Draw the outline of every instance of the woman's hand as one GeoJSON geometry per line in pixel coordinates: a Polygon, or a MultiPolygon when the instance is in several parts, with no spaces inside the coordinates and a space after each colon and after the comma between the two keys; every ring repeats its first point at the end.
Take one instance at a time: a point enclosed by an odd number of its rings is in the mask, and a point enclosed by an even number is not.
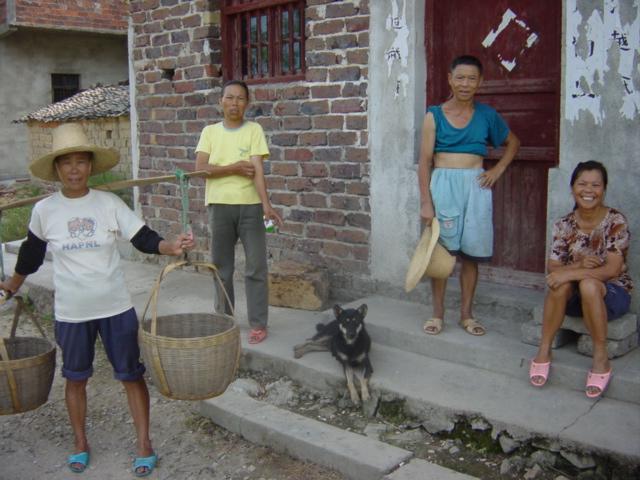
{"type": "Polygon", "coordinates": [[[247,178],[253,178],[255,175],[255,167],[251,162],[247,161],[239,161],[234,164],[236,168],[237,175],[247,178]]]}
{"type": "Polygon", "coordinates": [[[571,272],[564,270],[560,270],[549,273],[546,277],[546,283],[550,289],[554,290],[562,285],[571,281],[570,274],[571,272]]]}
{"type": "Polygon", "coordinates": [[[478,181],[481,187],[488,189],[492,188],[504,172],[504,170],[497,165],[484,172],[478,176],[478,181]]]}
{"type": "Polygon", "coordinates": [[[174,256],[180,256],[185,252],[192,249],[195,245],[193,234],[191,233],[182,233],[177,236],[175,240],[171,241],[163,240],[160,245],[160,253],[167,255],[174,256]]]}
{"type": "Polygon", "coordinates": [[[269,220],[272,220],[278,227],[282,227],[284,223],[283,220],[277,212],[273,207],[269,205],[269,206],[263,208],[264,217],[269,220]]]}
{"type": "Polygon", "coordinates": [[[591,255],[584,257],[579,263],[579,267],[589,269],[601,267],[603,263],[600,258],[596,256],[591,255]]]}

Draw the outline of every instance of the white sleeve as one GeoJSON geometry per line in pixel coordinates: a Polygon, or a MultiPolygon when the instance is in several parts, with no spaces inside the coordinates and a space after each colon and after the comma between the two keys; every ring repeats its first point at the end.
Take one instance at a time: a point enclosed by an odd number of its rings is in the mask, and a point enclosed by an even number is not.
{"type": "Polygon", "coordinates": [[[28,228],[31,232],[41,240],[46,241],[45,235],[43,229],[40,213],[40,209],[38,208],[38,204],[36,204],[32,211],[30,220],[28,228]]]}
{"type": "Polygon", "coordinates": [[[127,240],[131,240],[135,235],[144,225],[144,221],[139,218],[120,198],[113,194],[113,199],[118,227],[121,236],[127,240]]]}

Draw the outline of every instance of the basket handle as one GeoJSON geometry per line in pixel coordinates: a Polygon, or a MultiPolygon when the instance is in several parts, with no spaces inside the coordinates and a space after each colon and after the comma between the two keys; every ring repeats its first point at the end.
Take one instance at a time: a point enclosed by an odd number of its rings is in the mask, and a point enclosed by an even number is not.
{"type": "Polygon", "coordinates": [[[11,329],[10,338],[14,338],[16,334],[16,331],[20,316],[23,311],[25,311],[33,323],[37,328],[42,337],[48,340],[48,338],[34,313],[28,308],[25,305],[24,299],[19,295],[17,295],[12,297],[16,303],[16,307],[14,311],[14,316],[11,329]]]}
{"type": "Polygon", "coordinates": [[[202,267],[211,271],[213,276],[224,296],[226,302],[230,309],[233,317],[235,312],[227,292],[219,276],[217,267],[213,264],[206,262],[191,262],[187,260],[180,260],[169,264],[164,267],[157,279],[154,285],[150,296],[145,307],[141,320],[143,322],[151,305],[151,326],[150,333],[155,336],[157,333],[157,301],[161,283],[166,276],[175,269],[187,266],[202,267]]]}
{"type": "MultiPolygon", "coordinates": [[[[7,365],[6,369],[0,366],[0,370],[5,370],[7,374],[7,379],[9,387],[11,399],[15,411],[21,411],[21,407],[20,400],[18,394],[18,389],[17,384],[14,373],[11,367],[7,365]]],[[[6,346],[4,338],[0,337],[0,361],[9,363],[10,359],[6,346]]]]}

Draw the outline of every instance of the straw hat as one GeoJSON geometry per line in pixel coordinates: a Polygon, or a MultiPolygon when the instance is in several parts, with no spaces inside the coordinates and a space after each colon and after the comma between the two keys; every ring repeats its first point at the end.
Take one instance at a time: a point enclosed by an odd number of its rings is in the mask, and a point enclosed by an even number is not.
{"type": "Polygon", "coordinates": [[[59,180],[54,164],[54,159],[59,156],[75,152],[89,152],[93,153],[92,167],[92,175],[107,171],[114,167],[119,161],[119,155],[117,151],[105,148],[99,147],[90,143],[81,125],[77,123],[66,123],[55,128],[52,133],[52,152],[35,160],[30,164],[29,169],[34,176],[47,181],[57,181],[59,180]]]}
{"type": "Polygon", "coordinates": [[[452,273],[456,260],[443,246],[438,243],[440,232],[439,221],[434,217],[430,227],[425,227],[420,240],[417,246],[407,272],[405,283],[405,291],[408,292],[414,289],[420,280],[425,276],[442,279],[447,277],[452,273]]]}

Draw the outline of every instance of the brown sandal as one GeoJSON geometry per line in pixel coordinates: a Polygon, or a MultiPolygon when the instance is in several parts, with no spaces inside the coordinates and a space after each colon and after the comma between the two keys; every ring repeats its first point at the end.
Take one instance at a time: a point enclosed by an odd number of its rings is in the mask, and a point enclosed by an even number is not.
{"type": "Polygon", "coordinates": [[[424,332],[430,335],[435,335],[439,334],[442,330],[443,326],[443,319],[434,317],[432,317],[424,323],[423,328],[424,332]]]}
{"type": "Polygon", "coordinates": [[[468,333],[475,336],[480,336],[485,335],[486,331],[483,325],[482,325],[473,318],[468,318],[461,321],[461,325],[464,330],[468,333]]]}

